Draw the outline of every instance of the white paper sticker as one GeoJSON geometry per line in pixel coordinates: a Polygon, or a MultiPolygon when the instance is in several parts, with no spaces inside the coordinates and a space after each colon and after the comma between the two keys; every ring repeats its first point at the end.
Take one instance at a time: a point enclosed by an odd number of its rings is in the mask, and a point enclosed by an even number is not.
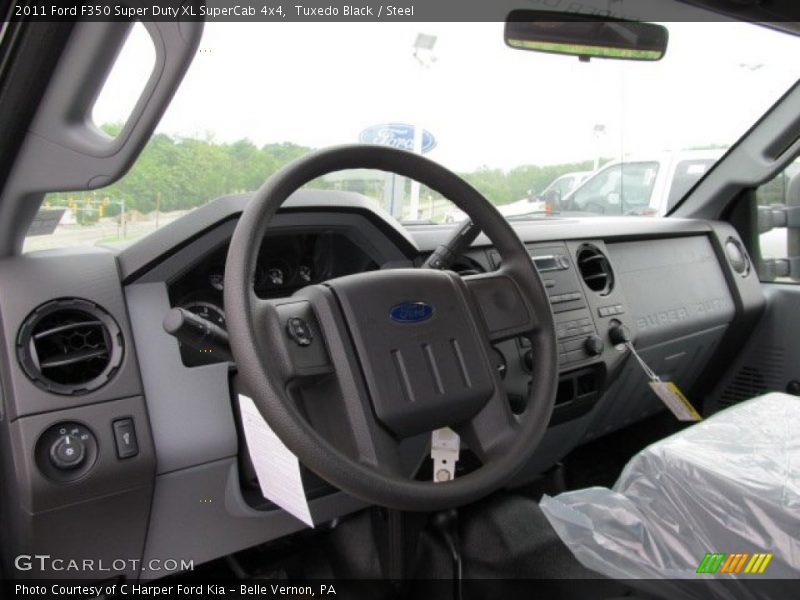
{"type": "Polygon", "coordinates": [[[239,401],[242,424],[250,455],[263,496],[282,508],[309,526],[314,526],[302,481],[299,462],[296,456],[284,445],[265,420],[250,397],[239,394],[239,401]]]}
{"type": "Polygon", "coordinates": [[[445,427],[433,431],[431,442],[431,457],[433,461],[433,481],[438,483],[453,480],[455,476],[456,465],[459,459],[460,449],[460,436],[450,428],[445,427]]]}

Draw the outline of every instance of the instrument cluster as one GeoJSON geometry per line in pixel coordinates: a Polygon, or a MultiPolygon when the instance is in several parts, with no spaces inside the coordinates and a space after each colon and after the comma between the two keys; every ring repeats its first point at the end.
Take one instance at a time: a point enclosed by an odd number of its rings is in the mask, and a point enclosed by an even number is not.
{"type": "MultiPolygon", "coordinates": [[[[305,286],[320,283],[335,277],[376,269],[378,265],[357,245],[343,233],[324,231],[266,236],[261,248],[253,281],[254,290],[257,296],[264,298],[286,297],[305,286]]],[[[177,281],[170,285],[171,305],[184,308],[224,329],[226,324],[223,300],[227,246],[202,260],[177,281]]],[[[196,356],[187,349],[181,348],[185,365],[195,366],[215,361],[205,356],[196,356]]]]}

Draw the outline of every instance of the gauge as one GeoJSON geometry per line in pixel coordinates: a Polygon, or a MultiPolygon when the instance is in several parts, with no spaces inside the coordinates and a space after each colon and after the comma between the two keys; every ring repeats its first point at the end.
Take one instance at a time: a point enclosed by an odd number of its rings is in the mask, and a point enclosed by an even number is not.
{"type": "Polygon", "coordinates": [[[309,284],[312,280],[312,270],[310,266],[304,265],[299,265],[297,271],[297,277],[302,284],[309,284]]]}
{"type": "Polygon", "coordinates": [[[275,286],[282,286],[285,281],[285,273],[281,268],[277,267],[269,267],[266,272],[267,279],[270,285],[275,286]]]}
{"type": "Polygon", "coordinates": [[[224,277],[223,273],[219,272],[211,272],[208,277],[208,281],[212,288],[218,291],[223,291],[224,285],[224,277]]]}
{"type": "Polygon", "coordinates": [[[194,301],[181,306],[186,310],[193,313],[210,322],[226,330],[226,320],[223,310],[217,306],[209,302],[199,301],[194,301]]]}

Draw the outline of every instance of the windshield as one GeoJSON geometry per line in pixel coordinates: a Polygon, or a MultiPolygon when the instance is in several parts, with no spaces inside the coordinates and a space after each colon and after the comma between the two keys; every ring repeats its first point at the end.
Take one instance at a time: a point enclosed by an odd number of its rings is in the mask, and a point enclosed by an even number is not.
{"type": "MultiPolygon", "coordinates": [[[[253,190],[285,163],[316,148],[358,141],[393,145],[422,153],[463,176],[511,218],[560,218],[571,213],[598,217],[623,214],[665,215],[707,170],[800,76],[799,39],[755,25],[740,23],[668,23],[669,49],[659,62],[593,61],[511,49],[504,44],[502,23],[208,23],[199,53],[143,155],[124,178],[101,191],[48,193],[43,207],[57,212],[54,233],[27,237],[26,250],[76,244],[100,244],[137,239],[221,195],[253,190]],[[596,173],[573,189],[557,189],[546,198],[541,195],[562,174],[599,172],[612,166],[601,179],[596,173]],[[680,152],[706,149],[714,156],[681,166],[680,152]]],[[[403,222],[425,224],[458,221],[465,215],[434,192],[385,173],[360,171],[332,174],[310,184],[315,187],[360,192],[403,222]]],[[[130,86],[106,89],[92,115],[97,124],[112,133],[119,130],[130,109],[130,86]]],[[[147,34],[139,31],[128,40],[133,51],[120,54],[120,73],[134,73],[152,59],[147,34]]]]}

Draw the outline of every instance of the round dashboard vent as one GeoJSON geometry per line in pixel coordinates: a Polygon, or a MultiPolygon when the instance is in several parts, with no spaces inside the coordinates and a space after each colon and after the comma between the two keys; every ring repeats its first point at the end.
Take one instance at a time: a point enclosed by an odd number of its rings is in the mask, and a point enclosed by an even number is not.
{"type": "Polygon", "coordinates": [[[751,267],[751,264],[747,253],[739,241],[733,238],[728,238],[725,244],[725,250],[729,263],[734,271],[738,274],[744,277],[748,275],[751,267]]]}
{"type": "Polygon", "coordinates": [[[576,256],[578,268],[582,278],[589,289],[602,295],[607,295],[612,290],[614,282],[613,272],[607,258],[600,249],[593,245],[589,244],[584,244],[578,250],[576,256]]]}
{"type": "Polygon", "coordinates": [[[82,299],[62,299],[46,303],[34,310],[25,320],[17,335],[17,352],[19,363],[28,377],[39,387],[49,392],[62,395],[80,395],[96,390],[113,378],[119,368],[123,355],[123,344],[120,329],[112,317],[96,304],[82,299]]]}

